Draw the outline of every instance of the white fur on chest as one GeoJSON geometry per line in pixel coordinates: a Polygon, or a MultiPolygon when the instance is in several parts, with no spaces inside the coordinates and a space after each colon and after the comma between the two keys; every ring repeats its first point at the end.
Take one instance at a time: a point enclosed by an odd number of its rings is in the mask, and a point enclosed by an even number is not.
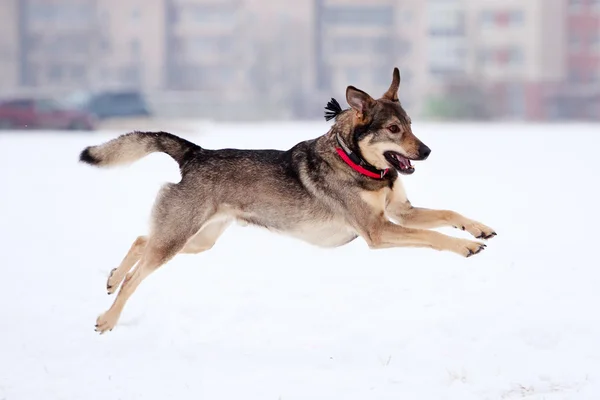
{"type": "Polygon", "coordinates": [[[390,203],[406,203],[409,201],[408,200],[405,188],[401,179],[399,178],[398,177],[394,183],[393,188],[391,192],[391,196],[390,203]]]}
{"type": "Polygon", "coordinates": [[[329,248],[341,246],[355,239],[357,236],[356,232],[341,219],[337,219],[325,222],[326,223],[315,221],[311,223],[303,224],[290,231],[282,232],[283,233],[299,239],[311,244],[321,247],[329,248]]]}

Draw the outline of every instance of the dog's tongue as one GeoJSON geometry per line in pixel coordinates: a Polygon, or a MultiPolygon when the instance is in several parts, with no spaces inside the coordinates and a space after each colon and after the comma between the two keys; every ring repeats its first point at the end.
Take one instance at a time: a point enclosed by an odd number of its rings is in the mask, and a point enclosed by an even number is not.
{"type": "Polygon", "coordinates": [[[409,169],[411,166],[410,160],[398,154],[397,153],[396,158],[403,169],[409,169]]]}

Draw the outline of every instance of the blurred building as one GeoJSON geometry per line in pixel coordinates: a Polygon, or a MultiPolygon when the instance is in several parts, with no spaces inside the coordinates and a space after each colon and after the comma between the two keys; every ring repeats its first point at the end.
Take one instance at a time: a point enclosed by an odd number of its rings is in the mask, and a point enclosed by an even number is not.
{"type": "Polygon", "coordinates": [[[359,0],[315,0],[315,45],[317,80],[317,85],[320,89],[341,92],[350,84],[371,92],[381,91],[382,94],[391,82],[391,67],[397,62],[397,33],[395,29],[395,14],[399,3],[394,0],[374,0],[367,2],[359,0]]]}
{"type": "Polygon", "coordinates": [[[473,55],[470,73],[487,85],[495,113],[517,119],[542,119],[548,112],[545,100],[547,94],[556,89],[558,83],[565,79],[565,27],[564,0],[489,0],[484,2],[476,0],[467,0],[470,27],[469,46],[473,51],[473,55]]]}
{"type": "Polygon", "coordinates": [[[439,84],[457,78],[463,78],[467,72],[468,64],[468,49],[469,45],[467,23],[467,0],[428,0],[425,16],[427,20],[424,42],[427,47],[427,54],[426,67],[428,78],[432,84],[439,84]]]}
{"type": "Polygon", "coordinates": [[[565,44],[563,48],[564,78],[556,91],[547,96],[547,100],[550,116],[554,118],[569,118],[600,119],[600,0],[568,0],[562,9],[566,31],[564,39],[565,44]]]}
{"type": "Polygon", "coordinates": [[[141,88],[147,90],[163,89],[165,72],[164,66],[166,33],[165,26],[165,6],[163,0],[105,0],[87,1],[95,5],[96,9],[95,38],[97,48],[96,57],[87,68],[94,74],[90,87],[95,89],[114,88],[141,88]]]}
{"type": "Polygon", "coordinates": [[[18,0],[0,0],[0,9],[2,12],[0,15],[0,87],[4,87],[7,90],[15,90],[19,85],[19,59],[20,55],[19,36],[19,22],[16,17],[18,14],[18,0]]]}
{"type": "Polygon", "coordinates": [[[7,32],[18,46],[18,57],[14,61],[13,67],[18,75],[17,85],[27,87],[36,87],[43,86],[54,87],[84,85],[91,81],[92,75],[89,66],[97,56],[98,44],[95,33],[97,28],[94,3],[86,0],[72,1],[19,0],[12,2],[8,9],[12,14],[5,17],[9,21],[15,21],[16,25],[9,23],[7,32]]]}
{"type": "Polygon", "coordinates": [[[166,14],[165,19],[166,45],[164,63],[166,74],[166,86],[173,89],[182,90],[227,91],[243,90],[246,83],[246,72],[248,65],[245,50],[246,44],[244,30],[244,20],[245,4],[240,0],[165,0],[166,14]]]}
{"type": "Polygon", "coordinates": [[[383,94],[390,82],[393,66],[401,68],[400,99],[412,115],[475,118],[549,119],[556,118],[600,118],[600,0],[299,0],[291,2],[264,0],[0,0],[0,94],[17,91],[43,91],[57,94],[111,88],[140,88],[164,115],[215,116],[226,118],[299,118],[319,116],[323,104],[331,95],[343,99],[347,85],[357,86],[375,96],[383,94]]]}

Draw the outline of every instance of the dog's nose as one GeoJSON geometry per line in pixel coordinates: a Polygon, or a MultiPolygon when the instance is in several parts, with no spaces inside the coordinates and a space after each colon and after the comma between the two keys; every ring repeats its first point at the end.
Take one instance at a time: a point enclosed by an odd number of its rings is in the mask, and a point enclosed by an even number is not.
{"type": "Polygon", "coordinates": [[[431,152],[431,149],[427,146],[424,144],[422,142],[419,146],[419,155],[421,159],[422,160],[423,160],[427,159],[431,152]]]}

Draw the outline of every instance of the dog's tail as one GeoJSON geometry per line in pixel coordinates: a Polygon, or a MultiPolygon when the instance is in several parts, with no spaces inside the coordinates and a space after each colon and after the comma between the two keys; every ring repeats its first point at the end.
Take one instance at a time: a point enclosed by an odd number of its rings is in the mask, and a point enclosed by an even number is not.
{"type": "Polygon", "coordinates": [[[162,152],[168,154],[178,163],[181,168],[187,159],[202,148],[201,147],[177,136],[166,132],[143,132],[135,131],[120,136],[105,143],[100,145],[87,147],[80,154],[80,161],[88,164],[102,167],[106,167],[130,164],[154,152],[162,152]]]}

